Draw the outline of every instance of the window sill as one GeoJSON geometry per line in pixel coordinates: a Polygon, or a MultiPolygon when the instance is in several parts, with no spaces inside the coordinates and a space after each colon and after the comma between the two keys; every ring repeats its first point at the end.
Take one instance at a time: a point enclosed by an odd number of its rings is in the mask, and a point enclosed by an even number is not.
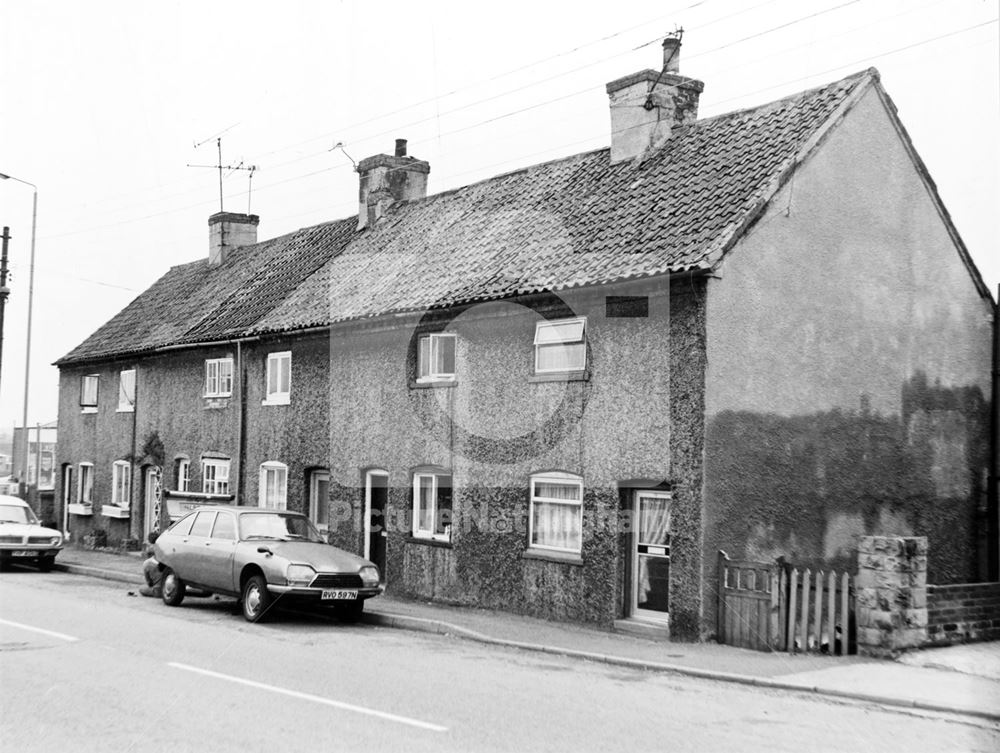
{"type": "Polygon", "coordinates": [[[122,507],[108,504],[101,507],[101,514],[105,517],[119,519],[128,519],[130,516],[130,507],[122,507]]]}
{"type": "Polygon", "coordinates": [[[227,395],[225,396],[204,396],[204,409],[208,410],[215,409],[224,409],[229,406],[231,395],[227,395]]]}
{"type": "Polygon", "coordinates": [[[580,566],[583,565],[583,560],[581,555],[577,553],[533,548],[528,548],[522,552],[522,559],[531,559],[547,561],[580,566]]]}
{"type": "Polygon", "coordinates": [[[81,412],[83,414],[95,414],[99,411],[96,406],[89,406],[87,407],[82,407],[81,412]]]}
{"type": "Polygon", "coordinates": [[[447,540],[419,537],[413,536],[409,536],[404,540],[408,543],[426,545],[441,548],[452,549],[453,545],[451,541],[445,541],[447,540]]]}
{"type": "Polygon", "coordinates": [[[261,406],[275,406],[290,405],[290,395],[285,395],[283,396],[275,396],[261,401],[261,406]]]}
{"type": "Polygon", "coordinates": [[[116,410],[117,413],[134,413],[134,407],[130,407],[126,408],[118,407],[116,410]]]}
{"type": "Polygon", "coordinates": [[[410,380],[409,388],[414,389],[454,388],[458,385],[457,379],[449,379],[447,380],[436,380],[426,381],[410,380]]]}
{"type": "Polygon", "coordinates": [[[545,372],[532,374],[527,377],[528,383],[559,382],[565,382],[590,381],[590,374],[589,370],[582,370],[580,371],[552,372],[548,373],[545,372]]]}
{"type": "Polygon", "coordinates": [[[93,516],[93,508],[91,504],[75,503],[71,503],[67,505],[67,511],[69,514],[81,516],[93,516]]]}

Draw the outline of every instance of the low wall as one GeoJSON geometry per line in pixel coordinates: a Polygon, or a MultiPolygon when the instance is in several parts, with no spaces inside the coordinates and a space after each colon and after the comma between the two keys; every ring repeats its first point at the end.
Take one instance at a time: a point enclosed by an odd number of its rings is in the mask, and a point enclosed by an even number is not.
{"type": "Polygon", "coordinates": [[[929,645],[944,645],[1000,639],[1000,583],[972,583],[974,584],[927,585],[927,604],[928,612],[927,639],[929,645]]]}

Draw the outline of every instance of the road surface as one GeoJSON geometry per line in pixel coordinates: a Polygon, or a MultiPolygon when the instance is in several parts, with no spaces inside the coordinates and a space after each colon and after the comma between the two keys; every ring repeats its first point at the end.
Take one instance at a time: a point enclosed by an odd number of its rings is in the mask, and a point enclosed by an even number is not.
{"type": "Polygon", "coordinates": [[[235,612],[235,600],[190,599],[173,609],[158,600],[129,595],[129,586],[67,574],[47,574],[12,568],[0,574],[0,738],[7,751],[177,752],[182,751],[495,751],[861,751],[1000,750],[1000,731],[987,722],[904,713],[860,704],[640,671],[484,645],[457,639],[291,614],[265,625],[249,625],[235,612]]]}

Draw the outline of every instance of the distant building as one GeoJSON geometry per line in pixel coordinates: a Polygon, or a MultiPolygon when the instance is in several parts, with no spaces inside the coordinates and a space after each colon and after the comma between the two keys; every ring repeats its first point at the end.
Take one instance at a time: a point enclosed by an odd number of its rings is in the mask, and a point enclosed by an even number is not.
{"type": "Polygon", "coordinates": [[[41,490],[53,490],[56,485],[57,429],[58,423],[55,421],[34,426],[27,429],[28,441],[27,472],[24,479],[20,478],[24,448],[24,437],[25,429],[21,427],[14,427],[13,452],[10,474],[22,482],[41,490]]]}

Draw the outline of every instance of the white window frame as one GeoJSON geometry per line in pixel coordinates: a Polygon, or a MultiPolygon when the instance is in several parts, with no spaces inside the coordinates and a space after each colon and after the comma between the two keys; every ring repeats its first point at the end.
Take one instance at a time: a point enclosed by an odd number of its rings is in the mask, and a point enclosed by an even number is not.
{"type": "Polygon", "coordinates": [[[99,374],[88,374],[81,377],[80,405],[83,413],[96,413],[98,409],[99,393],[99,385],[100,379],[99,374]],[[93,395],[92,400],[89,396],[90,391],[89,385],[93,385],[92,391],[93,395]]]}
{"type": "Polygon", "coordinates": [[[259,474],[258,507],[265,509],[287,510],[287,490],[288,468],[286,464],[275,461],[268,461],[261,464],[259,474]],[[276,496],[273,500],[268,498],[268,478],[274,474],[276,481],[276,496]]]}
{"type": "Polygon", "coordinates": [[[423,383],[441,381],[454,381],[456,377],[457,361],[457,338],[455,334],[449,333],[432,333],[418,337],[417,362],[417,383],[423,383]],[[441,355],[442,343],[448,340],[452,341],[453,370],[449,372],[445,370],[437,371],[435,367],[441,355]]]}
{"type": "Polygon", "coordinates": [[[206,494],[228,495],[231,464],[231,460],[223,458],[203,458],[201,462],[202,478],[202,491],[206,494]]]}
{"type": "Polygon", "coordinates": [[[176,491],[183,492],[190,491],[190,460],[187,458],[177,458],[175,462],[175,477],[176,491]]]}
{"type": "Polygon", "coordinates": [[[412,537],[447,542],[451,541],[451,524],[446,525],[446,531],[441,533],[435,532],[438,516],[437,501],[440,484],[439,479],[446,478],[450,481],[448,487],[452,489],[452,514],[454,514],[454,491],[451,474],[431,471],[418,471],[413,474],[412,537]],[[431,498],[429,508],[433,529],[420,528],[421,492],[421,479],[431,478],[431,498]]]}
{"type": "Polygon", "coordinates": [[[136,382],[136,371],[135,368],[119,371],[119,387],[117,412],[134,412],[135,408],[136,382]]]}
{"type": "Polygon", "coordinates": [[[282,351],[268,354],[265,366],[265,398],[262,402],[263,405],[286,405],[290,403],[290,391],[292,371],[292,351],[282,351]],[[287,361],[287,381],[286,385],[281,385],[281,370],[283,361],[287,361]],[[276,364],[276,379],[272,381],[272,363],[276,364]],[[284,386],[284,391],[280,388],[284,386]]]}
{"type": "Polygon", "coordinates": [[[530,479],[528,522],[528,545],[530,549],[573,553],[578,554],[582,553],[583,533],[583,479],[579,476],[563,472],[552,471],[532,475],[530,479]],[[536,503],[548,505],[560,505],[577,508],[577,527],[580,545],[576,547],[560,547],[547,544],[535,543],[534,518],[534,509],[536,503]],[[536,494],[536,486],[541,483],[555,483],[565,485],[575,485],[579,490],[578,500],[569,500],[546,497],[542,497],[536,494]]]}
{"type": "Polygon", "coordinates": [[[112,492],[111,505],[125,509],[130,508],[131,498],[131,486],[132,464],[128,461],[122,461],[120,460],[113,463],[112,486],[112,492]]]}
{"type": "Polygon", "coordinates": [[[229,357],[206,359],[205,368],[204,397],[231,397],[233,385],[233,358],[229,357]]]}
{"type": "Polygon", "coordinates": [[[587,365],[587,317],[574,317],[560,320],[545,320],[537,322],[534,339],[535,357],[535,373],[539,374],[554,373],[572,373],[584,371],[587,365]],[[572,364],[565,368],[540,368],[539,363],[542,350],[548,348],[564,348],[572,345],[580,345],[582,352],[582,361],[578,364],[572,364]],[[571,336],[561,337],[556,334],[558,327],[567,327],[579,324],[579,336],[571,336]]]}
{"type": "Polygon", "coordinates": [[[91,505],[93,502],[93,495],[94,465],[90,462],[82,462],[78,464],[77,495],[78,504],[91,505]]]}
{"type": "Polygon", "coordinates": [[[324,531],[328,530],[329,526],[329,494],[324,498],[320,500],[319,493],[319,487],[320,481],[326,479],[328,492],[329,491],[330,471],[326,469],[315,469],[309,472],[309,516],[319,530],[324,531]],[[320,523],[318,513],[319,505],[323,505],[327,510],[327,523],[320,523]]]}

